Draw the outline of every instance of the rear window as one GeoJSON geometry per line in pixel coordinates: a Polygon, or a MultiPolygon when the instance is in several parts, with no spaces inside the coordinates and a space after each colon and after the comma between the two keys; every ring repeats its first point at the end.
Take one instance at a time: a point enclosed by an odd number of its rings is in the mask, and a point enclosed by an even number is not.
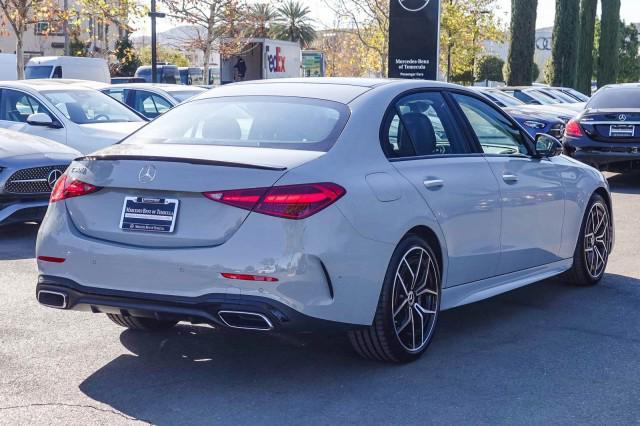
{"type": "Polygon", "coordinates": [[[613,108],[617,109],[632,108],[640,108],[640,87],[629,87],[623,88],[603,88],[596,92],[586,106],[589,109],[600,109],[613,108]]]}
{"type": "Polygon", "coordinates": [[[332,147],[348,119],[349,111],[346,105],[335,102],[306,98],[259,96],[229,97],[204,99],[182,104],[158,118],[124,141],[125,144],[178,144],[232,146],[290,149],[316,151],[327,151],[332,147]]]}

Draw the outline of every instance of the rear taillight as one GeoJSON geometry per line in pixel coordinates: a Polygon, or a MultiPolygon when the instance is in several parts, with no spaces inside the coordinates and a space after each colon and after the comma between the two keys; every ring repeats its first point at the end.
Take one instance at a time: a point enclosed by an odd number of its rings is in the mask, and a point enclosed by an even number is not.
{"type": "Polygon", "coordinates": [[[571,119],[567,124],[565,128],[565,136],[574,137],[580,137],[584,136],[584,134],[580,125],[578,121],[574,119],[571,119]]]}
{"type": "Polygon", "coordinates": [[[56,183],[52,191],[50,198],[51,203],[75,197],[86,195],[98,191],[100,188],[90,184],[83,182],[79,180],[71,179],[66,175],[63,174],[56,183]]]}
{"type": "Polygon", "coordinates": [[[304,219],[324,209],[342,197],[347,191],[335,183],[313,183],[309,184],[278,186],[270,188],[258,188],[235,190],[207,192],[202,194],[212,200],[259,213],[289,219],[304,219]]]}

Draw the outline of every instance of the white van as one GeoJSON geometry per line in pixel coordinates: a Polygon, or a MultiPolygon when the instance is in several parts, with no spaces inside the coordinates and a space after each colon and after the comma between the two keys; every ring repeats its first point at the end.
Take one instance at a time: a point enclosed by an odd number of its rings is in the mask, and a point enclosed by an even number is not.
{"type": "Polygon", "coordinates": [[[95,58],[78,57],[62,56],[53,56],[51,57],[37,57],[30,59],[25,68],[25,79],[57,78],[89,80],[110,83],[110,75],[107,62],[103,59],[95,58]]]}
{"type": "Polygon", "coordinates": [[[0,53],[0,81],[8,81],[17,79],[17,62],[16,55],[12,54],[0,53]]]}

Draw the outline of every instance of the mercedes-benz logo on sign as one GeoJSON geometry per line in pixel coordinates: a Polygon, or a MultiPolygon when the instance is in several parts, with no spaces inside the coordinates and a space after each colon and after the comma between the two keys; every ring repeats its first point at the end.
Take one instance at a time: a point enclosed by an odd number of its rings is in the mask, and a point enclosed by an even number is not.
{"type": "Polygon", "coordinates": [[[618,117],[619,120],[622,121],[626,121],[627,117],[625,114],[620,114],[618,117]]]}
{"type": "Polygon", "coordinates": [[[60,177],[61,177],[62,173],[61,171],[57,169],[52,169],[54,170],[51,170],[47,177],[47,181],[48,185],[51,189],[53,189],[56,183],[60,177]]]}
{"type": "Polygon", "coordinates": [[[145,165],[140,171],[138,177],[139,181],[142,183],[149,183],[155,180],[156,175],[157,171],[156,167],[154,165],[148,164],[150,165],[145,165]]]}
{"type": "Polygon", "coordinates": [[[430,0],[398,0],[401,6],[406,10],[410,12],[417,12],[423,9],[429,4],[430,0]]]}

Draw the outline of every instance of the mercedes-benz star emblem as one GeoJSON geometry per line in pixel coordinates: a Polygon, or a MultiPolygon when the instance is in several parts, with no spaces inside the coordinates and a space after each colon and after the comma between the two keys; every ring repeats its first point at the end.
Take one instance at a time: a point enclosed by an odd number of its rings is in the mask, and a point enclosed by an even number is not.
{"type": "Polygon", "coordinates": [[[47,181],[48,185],[51,189],[53,189],[57,181],[61,176],[63,172],[57,169],[52,169],[54,170],[51,170],[47,177],[47,181]]]}
{"type": "Polygon", "coordinates": [[[619,120],[622,121],[626,121],[627,117],[625,114],[620,114],[618,117],[619,120]]]}
{"type": "Polygon", "coordinates": [[[140,171],[138,177],[139,181],[142,183],[149,183],[155,180],[157,170],[155,166],[150,164],[149,165],[145,165],[140,171]]]}
{"type": "Polygon", "coordinates": [[[406,10],[410,12],[417,12],[423,9],[429,4],[430,0],[398,0],[401,6],[406,10]]]}

